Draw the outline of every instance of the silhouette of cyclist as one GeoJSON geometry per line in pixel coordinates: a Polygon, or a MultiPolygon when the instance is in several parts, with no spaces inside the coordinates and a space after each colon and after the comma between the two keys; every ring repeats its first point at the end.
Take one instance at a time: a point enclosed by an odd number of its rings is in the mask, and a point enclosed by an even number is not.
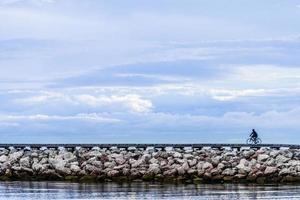
{"type": "Polygon", "coordinates": [[[257,140],[258,136],[257,132],[254,130],[256,129],[252,129],[252,134],[251,132],[250,136],[255,142],[257,140]]]}

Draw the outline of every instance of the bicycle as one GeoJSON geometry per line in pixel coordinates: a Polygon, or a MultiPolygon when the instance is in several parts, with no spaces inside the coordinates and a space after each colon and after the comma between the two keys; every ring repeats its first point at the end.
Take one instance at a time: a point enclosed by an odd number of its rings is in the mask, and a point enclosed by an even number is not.
{"type": "Polygon", "coordinates": [[[258,144],[261,144],[262,142],[262,140],[261,139],[257,137],[258,138],[251,137],[247,139],[246,142],[248,144],[256,144],[254,145],[258,144]]]}

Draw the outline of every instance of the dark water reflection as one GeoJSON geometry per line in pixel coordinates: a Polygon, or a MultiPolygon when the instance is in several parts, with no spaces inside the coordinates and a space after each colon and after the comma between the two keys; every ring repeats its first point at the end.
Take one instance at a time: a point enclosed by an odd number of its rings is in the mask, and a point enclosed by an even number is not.
{"type": "Polygon", "coordinates": [[[190,200],[199,199],[219,200],[226,199],[291,199],[300,199],[300,185],[269,185],[265,186],[253,185],[236,185],[232,184],[218,185],[205,184],[201,185],[175,185],[143,183],[121,184],[110,183],[98,184],[60,183],[62,182],[0,182],[0,200],[15,200],[19,199],[26,200],[50,200],[84,199],[88,200],[93,199],[119,199],[117,200],[126,199],[186,199],[190,200]]]}

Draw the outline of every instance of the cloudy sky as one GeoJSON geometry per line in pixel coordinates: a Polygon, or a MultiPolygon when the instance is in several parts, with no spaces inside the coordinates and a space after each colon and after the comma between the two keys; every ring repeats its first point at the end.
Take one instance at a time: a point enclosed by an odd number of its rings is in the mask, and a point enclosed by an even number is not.
{"type": "Polygon", "coordinates": [[[252,128],[256,128],[264,143],[300,143],[300,0],[230,0],[226,1],[214,0],[161,0],[157,1],[139,0],[0,0],[0,141],[16,143],[20,142],[33,143],[78,143],[82,142],[101,143],[130,143],[141,142],[145,143],[186,142],[244,142],[252,128]]]}

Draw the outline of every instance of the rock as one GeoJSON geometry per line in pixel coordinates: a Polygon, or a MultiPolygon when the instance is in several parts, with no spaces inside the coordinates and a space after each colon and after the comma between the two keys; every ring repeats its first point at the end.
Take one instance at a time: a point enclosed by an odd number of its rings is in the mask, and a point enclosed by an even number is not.
{"type": "Polygon", "coordinates": [[[273,174],[279,170],[275,167],[273,167],[267,166],[264,172],[265,175],[268,175],[273,174]]]}
{"type": "Polygon", "coordinates": [[[249,161],[248,161],[245,159],[241,159],[240,162],[236,167],[238,170],[239,168],[239,173],[242,174],[246,174],[250,172],[251,170],[251,168],[249,166],[249,161]]]}
{"type": "Polygon", "coordinates": [[[197,163],[197,159],[191,159],[193,160],[188,160],[188,163],[190,167],[194,167],[197,163]]]}
{"type": "Polygon", "coordinates": [[[259,154],[257,158],[257,161],[260,162],[265,162],[270,156],[266,154],[259,154]]]}
{"type": "Polygon", "coordinates": [[[28,157],[24,157],[26,158],[21,158],[19,162],[20,164],[20,166],[30,168],[31,166],[30,162],[30,158],[28,157]]]}
{"type": "Polygon", "coordinates": [[[107,172],[107,176],[111,178],[114,177],[118,176],[119,175],[119,171],[115,170],[111,170],[107,172]]]}
{"type": "Polygon", "coordinates": [[[274,158],[278,155],[279,155],[280,151],[278,150],[273,150],[270,152],[270,156],[274,158]]]}
{"type": "Polygon", "coordinates": [[[138,179],[142,180],[153,181],[172,180],[188,182],[198,179],[205,181],[252,182],[265,182],[276,183],[281,181],[285,182],[300,181],[300,150],[279,150],[269,149],[253,150],[253,149],[238,151],[224,149],[220,150],[212,149],[178,149],[180,148],[161,150],[143,150],[139,149],[125,150],[117,148],[109,149],[93,148],[92,150],[82,148],[72,151],[68,151],[64,149],[56,150],[51,149],[41,150],[21,150],[11,149],[11,151],[0,149],[0,179],[3,180],[1,176],[18,178],[20,179],[29,176],[44,178],[42,180],[79,180],[84,181],[86,176],[90,180],[105,180],[106,177],[110,180],[134,180],[138,179]]]}
{"type": "Polygon", "coordinates": [[[141,158],[142,162],[144,163],[148,163],[152,157],[150,154],[146,153],[147,154],[143,154],[141,158]]]}
{"type": "Polygon", "coordinates": [[[66,160],[54,159],[50,158],[49,161],[50,164],[56,171],[57,172],[60,174],[64,174],[69,175],[71,174],[71,170],[70,169],[65,167],[67,162],[66,160]]]}
{"type": "Polygon", "coordinates": [[[159,162],[157,159],[153,158],[152,157],[149,161],[150,164],[158,164],[159,162]]]}
{"type": "Polygon", "coordinates": [[[213,168],[210,172],[212,176],[220,175],[221,172],[222,171],[216,168],[213,168]]]}
{"type": "Polygon", "coordinates": [[[134,160],[132,164],[131,165],[132,168],[137,168],[141,165],[147,164],[146,163],[144,159],[140,159],[136,161],[134,160]]]}
{"type": "Polygon", "coordinates": [[[3,163],[8,161],[8,156],[4,155],[1,155],[0,158],[0,163],[3,163]]]}
{"type": "Polygon", "coordinates": [[[244,150],[243,149],[242,154],[244,158],[249,158],[256,153],[255,152],[253,149],[249,149],[251,150],[244,150]]]}
{"type": "Polygon", "coordinates": [[[36,163],[34,162],[32,165],[32,169],[33,171],[39,173],[37,172],[41,172],[45,170],[46,169],[42,164],[36,163]]]}
{"type": "Polygon", "coordinates": [[[172,177],[176,175],[177,171],[176,169],[169,169],[171,170],[164,171],[163,174],[164,176],[168,177],[172,177]]]}
{"type": "Polygon", "coordinates": [[[71,165],[70,168],[71,171],[75,173],[75,174],[80,172],[81,170],[79,166],[77,165],[71,165]]]}
{"type": "Polygon", "coordinates": [[[196,175],[197,174],[197,170],[192,169],[188,169],[187,172],[187,174],[192,175],[196,175]]]}
{"type": "Polygon", "coordinates": [[[221,156],[215,156],[214,158],[213,156],[211,160],[213,165],[216,166],[221,162],[221,156]]]}
{"type": "MultiPolygon", "coordinates": [[[[104,168],[108,168],[111,169],[115,167],[116,165],[116,163],[114,162],[105,162],[104,164],[104,168]]],[[[98,165],[98,167],[99,167],[99,166],[98,165]]]]}
{"type": "Polygon", "coordinates": [[[202,167],[202,169],[207,170],[208,169],[212,169],[213,167],[214,166],[210,163],[209,162],[205,162],[202,167]]]}
{"type": "Polygon", "coordinates": [[[153,163],[154,164],[150,164],[149,167],[148,171],[151,173],[153,173],[155,175],[159,174],[161,170],[160,171],[160,167],[159,164],[153,163]]]}
{"type": "Polygon", "coordinates": [[[288,168],[284,168],[280,170],[279,175],[282,176],[290,174],[291,172],[288,168]]]}
{"type": "Polygon", "coordinates": [[[282,155],[278,155],[276,158],[276,162],[279,163],[285,163],[291,159],[289,158],[288,158],[282,155]]]}
{"type": "Polygon", "coordinates": [[[177,152],[174,152],[173,157],[176,158],[182,158],[183,157],[181,153],[177,152]]]}
{"type": "Polygon", "coordinates": [[[9,155],[9,162],[13,163],[18,161],[23,155],[24,152],[22,151],[17,151],[9,155]]]}
{"type": "Polygon", "coordinates": [[[183,158],[187,159],[188,160],[193,158],[194,156],[191,154],[183,154],[183,158]]]}
{"type": "Polygon", "coordinates": [[[292,152],[289,150],[282,150],[281,149],[280,154],[282,154],[284,157],[289,158],[291,159],[293,156],[293,152],[292,152]]]}
{"type": "Polygon", "coordinates": [[[66,159],[66,162],[73,162],[77,160],[76,156],[74,154],[70,152],[63,152],[63,155],[62,156],[65,161],[66,159]]]}
{"type": "Polygon", "coordinates": [[[226,168],[226,167],[223,163],[219,163],[217,167],[218,170],[222,170],[226,168]]]}
{"type": "Polygon", "coordinates": [[[238,154],[234,151],[231,151],[227,152],[223,155],[226,157],[233,157],[237,155],[238,154]]]}
{"type": "Polygon", "coordinates": [[[234,169],[226,168],[228,169],[225,169],[222,173],[222,175],[231,176],[233,176],[238,172],[234,169]]]}

